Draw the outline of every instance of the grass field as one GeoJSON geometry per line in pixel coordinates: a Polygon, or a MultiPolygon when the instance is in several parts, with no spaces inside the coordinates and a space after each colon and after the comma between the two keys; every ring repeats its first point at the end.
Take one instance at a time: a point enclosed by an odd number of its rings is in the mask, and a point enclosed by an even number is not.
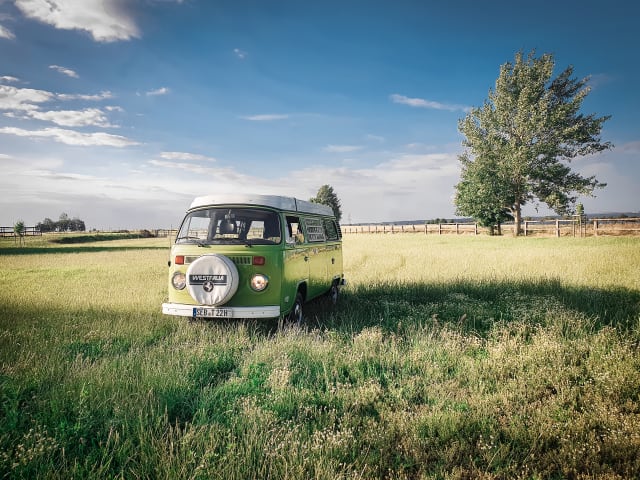
{"type": "Polygon", "coordinates": [[[346,287],[336,309],[317,301],[306,307],[307,329],[278,330],[276,321],[194,323],[160,314],[160,306],[166,295],[167,239],[116,240],[83,244],[51,245],[43,238],[29,238],[23,249],[3,240],[0,247],[0,478],[317,479],[547,479],[623,479],[640,477],[640,238],[548,238],[444,237],[409,235],[347,235],[344,240],[346,287]]]}

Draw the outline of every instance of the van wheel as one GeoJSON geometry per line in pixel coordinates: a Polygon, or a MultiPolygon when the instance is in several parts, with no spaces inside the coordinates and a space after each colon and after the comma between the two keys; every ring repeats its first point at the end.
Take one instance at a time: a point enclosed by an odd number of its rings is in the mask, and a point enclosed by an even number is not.
{"type": "Polygon", "coordinates": [[[334,283],[328,293],[328,297],[332,305],[334,306],[337,304],[339,296],[339,289],[338,285],[334,283]]]}
{"type": "Polygon", "coordinates": [[[304,300],[302,294],[299,292],[297,292],[294,304],[291,310],[286,319],[288,324],[298,326],[302,325],[303,321],[303,308],[304,300]]]}

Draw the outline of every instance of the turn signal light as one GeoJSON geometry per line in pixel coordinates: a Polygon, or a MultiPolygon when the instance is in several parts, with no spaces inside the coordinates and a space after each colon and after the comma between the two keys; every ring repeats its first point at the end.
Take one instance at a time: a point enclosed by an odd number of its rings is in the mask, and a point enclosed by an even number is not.
{"type": "Polygon", "coordinates": [[[174,264],[179,265],[184,265],[184,256],[182,255],[177,255],[175,258],[174,264]]]}
{"type": "Polygon", "coordinates": [[[261,256],[254,256],[252,260],[252,264],[255,265],[260,266],[265,265],[266,260],[265,257],[261,256]]]}

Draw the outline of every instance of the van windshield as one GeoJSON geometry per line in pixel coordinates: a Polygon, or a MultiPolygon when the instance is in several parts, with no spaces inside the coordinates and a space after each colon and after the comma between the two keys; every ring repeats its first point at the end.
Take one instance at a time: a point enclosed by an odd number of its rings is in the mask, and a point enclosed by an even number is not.
{"type": "Polygon", "coordinates": [[[281,243],[282,237],[282,230],[278,214],[273,211],[250,208],[234,208],[214,207],[194,211],[187,214],[177,235],[176,244],[187,244],[192,243],[200,245],[215,244],[275,245],[281,243]]]}

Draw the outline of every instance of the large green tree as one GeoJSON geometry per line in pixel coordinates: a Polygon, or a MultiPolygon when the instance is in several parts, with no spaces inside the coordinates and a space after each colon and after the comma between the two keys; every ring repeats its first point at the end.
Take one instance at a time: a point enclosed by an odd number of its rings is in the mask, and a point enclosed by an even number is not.
{"type": "Polygon", "coordinates": [[[466,150],[459,158],[462,164],[461,181],[456,187],[455,201],[458,214],[472,216],[483,222],[488,221],[493,214],[499,219],[508,214],[515,221],[514,236],[521,232],[522,208],[527,203],[544,203],[558,214],[572,213],[579,195],[593,195],[593,190],[606,186],[594,177],[584,177],[572,171],[568,164],[572,159],[612,148],[611,142],[601,142],[600,135],[602,125],[610,116],[585,115],[579,112],[583,102],[589,92],[588,77],[581,79],[573,78],[573,67],[569,66],[556,77],[552,78],[555,62],[552,54],[544,54],[537,58],[534,51],[525,56],[520,52],[515,55],[515,61],[502,64],[498,78],[482,107],[473,108],[459,123],[459,130],[465,137],[463,144],[466,150]]]}
{"type": "Polygon", "coordinates": [[[315,197],[311,198],[310,201],[312,202],[330,206],[333,211],[337,221],[339,222],[342,216],[340,200],[339,200],[337,195],[329,184],[325,184],[320,187],[315,197]]]}

